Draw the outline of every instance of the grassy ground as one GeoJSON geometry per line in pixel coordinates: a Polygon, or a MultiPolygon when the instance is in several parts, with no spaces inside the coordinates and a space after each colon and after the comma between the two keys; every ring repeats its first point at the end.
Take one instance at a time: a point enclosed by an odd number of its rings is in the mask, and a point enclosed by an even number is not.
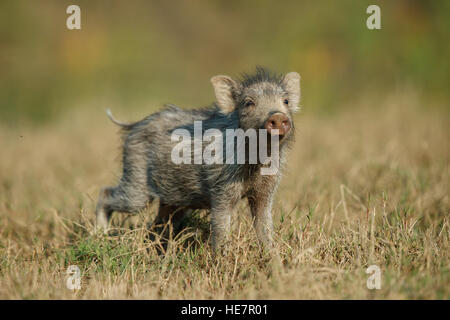
{"type": "MultiPolygon", "coordinates": [[[[0,128],[2,148],[0,161],[0,299],[89,299],[116,298],[173,299],[185,298],[202,299],[245,298],[278,299],[385,299],[450,299],[449,250],[449,111],[418,107],[413,97],[397,95],[376,104],[359,103],[357,107],[330,115],[314,115],[305,110],[296,120],[298,130],[295,148],[290,154],[289,165],[274,203],[275,254],[262,253],[258,248],[246,202],[242,203],[233,218],[232,249],[213,260],[207,241],[209,227],[207,218],[200,211],[188,220],[187,229],[172,240],[165,254],[157,255],[158,242],[147,242],[145,224],[155,218],[155,205],[135,216],[115,214],[112,224],[118,229],[115,236],[91,236],[96,198],[100,187],[113,184],[120,174],[120,140],[115,128],[106,118],[102,110],[89,111],[85,109],[40,129],[22,128],[12,129],[0,128]],[[365,269],[373,263],[382,268],[381,290],[367,290],[365,269]],[[73,292],[66,288],[67,269],[68,265],[78,265],[82,273],[81,290],[73,292]]],[[[115,114],[120,119],[136,119],[144,113],[137,115],[115,114]]]]}

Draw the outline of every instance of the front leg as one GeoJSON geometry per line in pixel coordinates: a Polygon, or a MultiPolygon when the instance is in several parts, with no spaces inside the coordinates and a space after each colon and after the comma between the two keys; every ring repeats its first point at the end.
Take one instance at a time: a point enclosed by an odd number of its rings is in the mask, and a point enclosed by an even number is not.
{"type": "Polygon", "coordinates": [[[224,207],[218,207],[220,206],[211,208],[211,243],[214,251],[220,248],[220,246],[224,244],[228,235],[229,235],[231,222],[231,212],[230,208],[224,207]]]}
{"type": "Polygon", "coordinates": [[[236,205],[241,198],[242,186],[239,184],[230,184],[225,189],[214,192],[214,197],[212,202],[210,214],[211,216],[211,244],[214,251],[217,251],[225,242],[230,232],[231,221],[231,217],[236,205]]]}
{"type": "Polygon", "coordinates": [[[256,185],[247,195],[253,219],[255,229],[259,240],[262,245],[268,248],[272,248],[273,234],[272,205],[273,199],[279,180],[276,176],[265,176],[260,179],[256,185]]]}

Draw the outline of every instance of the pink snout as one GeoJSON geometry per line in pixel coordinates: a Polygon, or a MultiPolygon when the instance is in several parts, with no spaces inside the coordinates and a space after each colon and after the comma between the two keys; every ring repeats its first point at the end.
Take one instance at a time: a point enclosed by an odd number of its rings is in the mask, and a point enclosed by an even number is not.
{"type": "Polygon", "coordinates": [[[274,134],[280,135],[281,136],[285,135],[290,131],[291,127],[291,122],[287,116],[282,113],[275,113],[268,118],[265,124],[265,128],[269,134],[273,135],[274,134]],[[277,128],[278,132],[278,133],[272,132],[277,128]]]}

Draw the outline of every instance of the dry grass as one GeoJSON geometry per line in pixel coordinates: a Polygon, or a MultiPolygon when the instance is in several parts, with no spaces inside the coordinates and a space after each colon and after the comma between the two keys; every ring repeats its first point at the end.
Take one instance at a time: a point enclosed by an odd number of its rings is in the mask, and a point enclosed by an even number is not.
{"type": "Polygon", "coordinates": [[[172,240],[166,253],[160,256],[156,252],[157,242],[151,243],[145,240],[145,224],[155,216],[155,206],[131,218],[116,213],[113,223],[117,228],[117,236],[91,236],[94,207],[99,187],[113,183],[120,173],[119,148],[120,139],[102,111],[80,111],[53,125],[39,129],[0,129],[2,148],[0,161],[0,298],[13,299],[129,298],[258,299],[367,299],[376,298],[399,299],[450,299],[449,254],[449,113],[445,111],[418,109],[412,98],[396,96],[379,105],[365,106],[330,116],[320,116],[304,113],[297,118],[297,143],[290,156],[289,167],[277,196],[273,210],[276,233],[276,254],[260,252],[251,225],[247,204],[243,202],[233,218],[232,248],[214,260],[204,239],[208,232],[207,219],[199,213],[187,223],[188,229],[172,240]],[[71,264],[78,265],[82,272],[82,289],[73,293],[65,287],[66,269],[71,264]],[[372,264],[380,265],[382,272],[382,290],[367,290],[365,268],[372,264]]]}

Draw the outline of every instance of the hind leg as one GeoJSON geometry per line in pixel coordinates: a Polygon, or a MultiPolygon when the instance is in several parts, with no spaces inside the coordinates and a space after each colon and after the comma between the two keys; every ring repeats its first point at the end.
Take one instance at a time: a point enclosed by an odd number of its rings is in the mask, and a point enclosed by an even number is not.
{"type": "Polygon", "coordinates": [[[115,211],[133,213],[145,208],[148,202],[153,199],[147,184],[150,172],[147,172],[148,164],[148,156],[147,152],[150,147],[146,130],[142,130],[138,128],[129,132],[125,138],[123,150],[123,173],[118,187],[108,187],[103,189],[100,193],[96,211],[97,227],[107,229],[111,214],[115,211]]]}
{"type": "Polygon", "coordinates": [[[180,207],[173,206],[167,205],[163,203],[160,203],[158,211],[158,214],[153,224],[154,225],[162,225],[167,223],[170,221],[172,224],[174,229],[176,229],[179,225],[183,219],[184,215],[184,209],[180,207]]]}
{"type": "Polygon", "coordinates": [[[95,212],[96,214],[96,230],[99,229],[106,231],[108,226],[112,211],[109,207],[105,205],[105,199],[107,203],[108,196],[109,198],[110,191],[108,191],[112,188],[104,188],[100,190],[99,197],[96,208],[95,212]]]}
{"type": "Polygon", "coordinates": [[[149,235],[149,240],[153,242],[157,240],[160,246],[156,247],[157,252],[161,254],[167,250],[168,243],[168,239],[175,236],[180,225],[183,219],[185,212],[184,208],[173,206],[167,205],[160,202],[157,216],[154,221],[151,227],[153,232],[149,235]]]}
{"type": "Polygon", "coordinates": [[[140,190],[135,190],[132,188],[120,185],[117,187],[109,187],[105,188],[100,191],[99,198],[96,209],[96,229],[102,229],[106,232],[112,213],[115,211],[133,213],[145,208],[147,204],[151,199],[144,193],[140,190]]]}

